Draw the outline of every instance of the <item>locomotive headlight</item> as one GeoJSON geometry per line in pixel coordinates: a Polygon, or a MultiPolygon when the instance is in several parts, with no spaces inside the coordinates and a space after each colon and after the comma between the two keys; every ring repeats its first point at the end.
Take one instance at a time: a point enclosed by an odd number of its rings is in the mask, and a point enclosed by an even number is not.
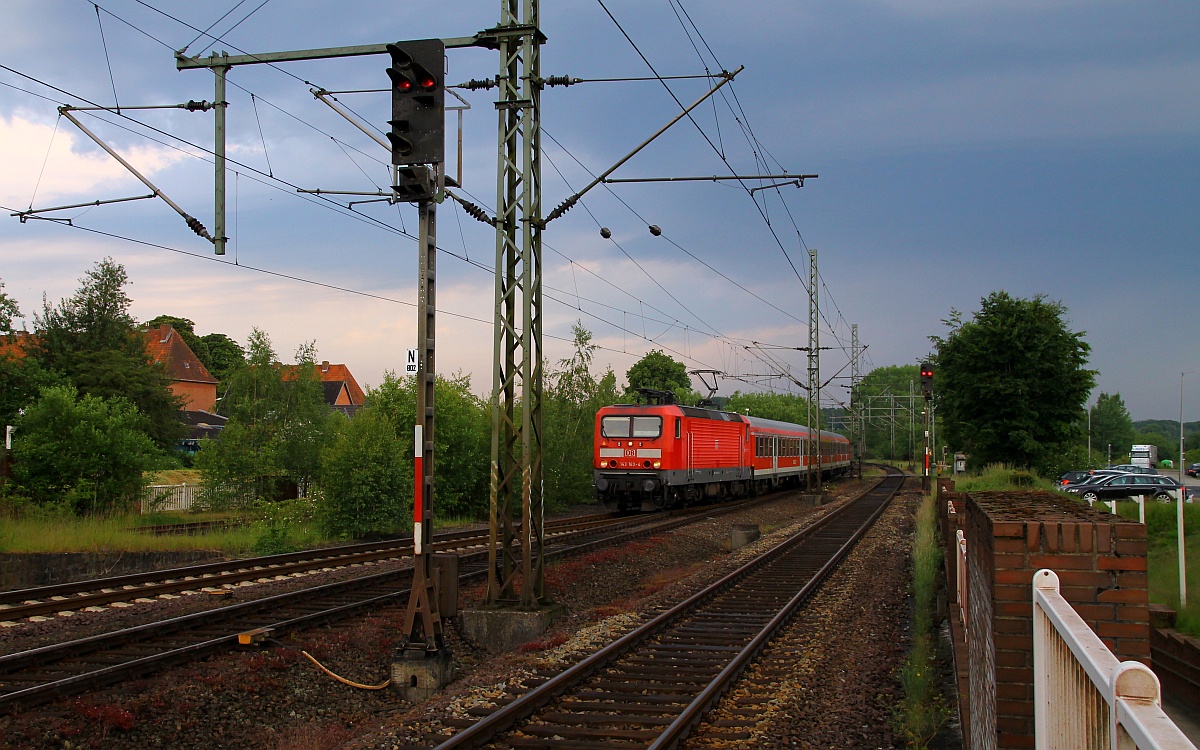
{"type": "Polygon", "coordinates": [[[652,465],[654,469],[660,469],[662,465],[661,461],[654,461],[652,465]]]}

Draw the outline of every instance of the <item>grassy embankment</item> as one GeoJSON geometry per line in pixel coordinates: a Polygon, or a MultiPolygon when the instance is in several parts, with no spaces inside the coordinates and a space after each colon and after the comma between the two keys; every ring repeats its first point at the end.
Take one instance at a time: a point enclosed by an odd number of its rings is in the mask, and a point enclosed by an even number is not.
{"type": "Polygon", "coordinates": [[[913,624],[911,649],[899,673],[903,697],[895,712],[896,731],[905,739],[908,748],[926,748],[952,714],[940,692],[940,674],[937,669],[936,599],[943,556],[937,540],[937,513],[932,496],[925,496],[918,510],[912,552],[912,607],[913,624]]]}
{"type": "MultiPolygon", "coordinates": [[[[1148,501],[1146,505],[1146,519],[1149,544],[1148,563],[1149,601],[1172,607],[1178,612],[1176,629],[1200,638],[1200,503],[1185,504],[1185,559],[1189,585],[1188,607],[1180,609],[1177,545],[1177,504],[1148,501]]],[[[1003,467],[990,467],[981,474],[958,479],[955,486],[958,491],[1004,491],[1037,489],[1052,491],[1055,485],[1052,481],[1003,467]]],[[[1137,502],[1129,501],[1117,503],[1117,515],[1134,520],[1139,518],[1137,502]]],[[[1101,510],[1108,510],[1107,502],[1096,504],[1101,510]]]]}

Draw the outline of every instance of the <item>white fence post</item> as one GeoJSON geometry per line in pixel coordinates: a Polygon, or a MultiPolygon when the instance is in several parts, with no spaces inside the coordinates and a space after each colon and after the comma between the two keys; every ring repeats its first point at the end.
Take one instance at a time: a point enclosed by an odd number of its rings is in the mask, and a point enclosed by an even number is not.
{"type": "Polygon", "coordinates": [[[1052,570],[1042,569],[1033,578],[1033,619],[1035,718],[1035,747],[1039,750],[1090,748],[1113,750],[1197,750],[1194,746],[1161,709],[1161,690],[1157,676],[1145,665],[1136,661],[1120,662],[1059,593],[1059,578],[1052,570]]]}

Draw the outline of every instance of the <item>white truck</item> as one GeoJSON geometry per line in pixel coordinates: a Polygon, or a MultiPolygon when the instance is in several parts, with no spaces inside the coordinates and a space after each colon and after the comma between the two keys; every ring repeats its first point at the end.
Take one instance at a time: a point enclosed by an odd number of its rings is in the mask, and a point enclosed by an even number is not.
{"type": "Polygon", "coordinates": [[[1149,468],[1154,468],[1158,465],[1157,445],[1133,445],[1130,452],[1130,463],[1137,466],[1141,466],[1149,468]]]}

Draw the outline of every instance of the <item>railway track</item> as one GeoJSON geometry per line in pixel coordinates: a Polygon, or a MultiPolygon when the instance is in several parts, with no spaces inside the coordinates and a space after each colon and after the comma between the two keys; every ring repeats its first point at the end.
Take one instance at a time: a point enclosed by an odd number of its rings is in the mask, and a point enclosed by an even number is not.
{"type": "MultiPolygon", "coordinates": [[[[173,569],[132,574],[27,589],[0,592],[0,620],[9,621],[76,611],[139,599],[146,599],[188,591],[216,593],[226,592],[243,583],[409,557],[412,553],[412,540],[393,540],[365,543],[292,553],[202,564],[173,569]]],[[[604,513],[547,522],[545,532],[549,535],[580,532],[614,523],[625,525],[637,522],[632,519],[617,519],[611,514],[604,513]]],[[[475,529],[440,533],[434,537],[434,551],[461,550],[487,543],[488,531],[475,529]]]]}
{"type": "Polygon", "coordinates": [[[438,745],[437,750],[491,746],[510,748],[666,748],[678,745],[694,728],[874,522],[904,481],[901,474],[887,476],[877,487],[805,531],[556,676],[543,683],[438,745]]]}
{"type": "MultiPolygon", "coordinates": [[[[264,628],[277,638],[290,632],[345,618],[374,608],[406,602],[412,574],[410,566],[387,571],[147,623],[7,655],[0,656],[0,713],[152,673],[163,668],[236,646],[240,634],[264,628]]],[[[688,523],[698,514],[710,517],[745,507],[749,502],[721,507],[616,519],[594,516],[548,525],[544,550],[548,558],[561,557],[664,532],[688,523]]],[[[477,548],[459,554],[460,582],[486,576],[487,550],[466,533],[441,535],[435,545],[443,549],[477,548]]],[[[195,577],[186,584],[195,590],[206,579],[195,577]]],[[[298,560],[267,569],[273,574],[298,560]]],[[[403,554],[377,549],[362,554],[403,554]]],[[[71,602],[76,606],[83,601],[82,595],[71,602]]],[[[265,573],[251,569],[251,574],[260,577],[265,573]]],[[[132,595],[127,589],[121,595],[128,600],[132,595]]],[[[181,582],[173,580],[164,584],[174,586],[181,582]]],[[[178,570],[209,568],[205,565],[178,570]]],[[[99,592],[107,596],[121,592],[99,592]]],[[[145,593],[138,587],[136,597],[145,593]]]]}

